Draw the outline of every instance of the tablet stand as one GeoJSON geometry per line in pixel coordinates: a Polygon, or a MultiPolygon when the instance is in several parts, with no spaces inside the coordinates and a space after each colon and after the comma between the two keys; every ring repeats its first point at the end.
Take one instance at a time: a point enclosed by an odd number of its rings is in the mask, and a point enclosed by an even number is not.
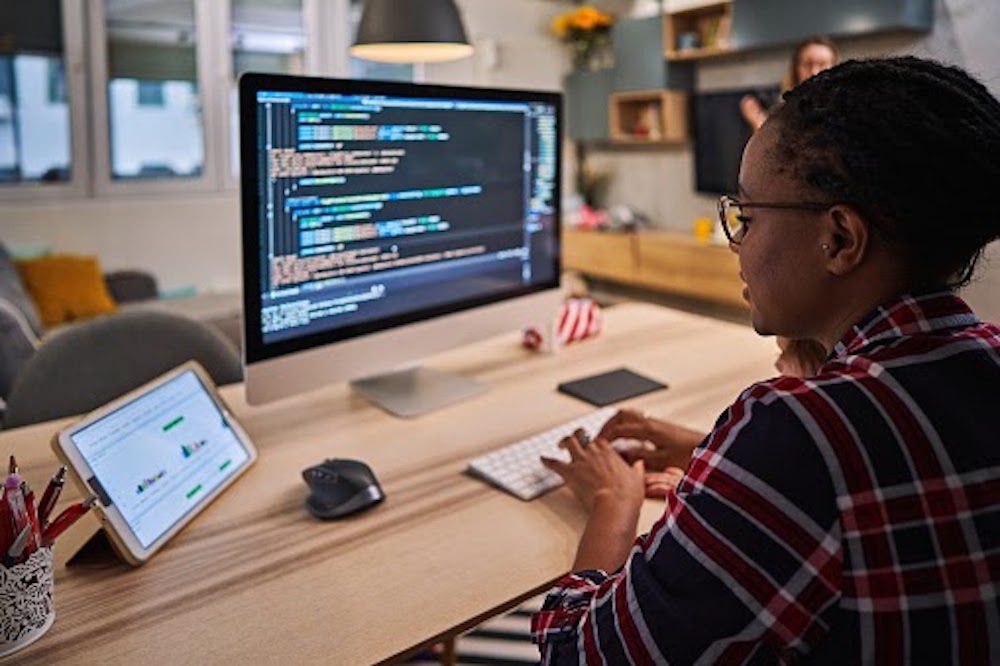
{"type": "Polygon", "coordinates": [[[124,562],[112,544],[103,528],[99,528],[66,562],[66,567],[74,567],[92,569],[109,568],[124,562]]]}

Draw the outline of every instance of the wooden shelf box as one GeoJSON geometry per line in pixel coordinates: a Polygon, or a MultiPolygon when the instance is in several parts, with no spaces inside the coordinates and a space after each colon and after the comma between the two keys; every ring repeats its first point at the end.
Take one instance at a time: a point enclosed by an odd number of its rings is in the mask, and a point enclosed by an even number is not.
{"type": "Polygon", "coordinates": [[[665,15],[663,28],[664,36],[665,58],[669,61],[677,61],[690,60],[726,54],[732,51],[732,32],[733,20],[732,1],[723,1],[665,15]],[[681,42],[687,34],[696,34],[698,39],[697,46],[683,47],[681,42]]]}
{"type": "Polygon", "coordinates": [[[654,90],[652,91],[622,92],[614,93],[609,97],[609,136],[612,142],[638,144],[660,144],[681,143],[687,140],[689,135],[687,117],[688,98],[686,93],[672,90],[654,90]]]}

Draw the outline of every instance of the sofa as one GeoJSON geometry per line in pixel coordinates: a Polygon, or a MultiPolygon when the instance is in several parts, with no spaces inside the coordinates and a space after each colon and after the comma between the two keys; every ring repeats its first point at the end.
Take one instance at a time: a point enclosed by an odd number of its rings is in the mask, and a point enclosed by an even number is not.
{"type": "MultiPolygon", "coordinates": [[[[4,245],[0,242],[0,413],[19,374],[45,340],[75,323],[62,324],[52,328],[46,328],[12,257],[4,245]]],[[[159,298],[155,279],[147,273],[139,271],[118,271],[104,275],[104,280],[110,294],[117,306],[116,313],[101,316],[115,316],[118,312],[153,311],[179,315],[208,324],[239,350],[241,345],[241,302],[239,293],[204,294],[164,299],[159,298]]]]}

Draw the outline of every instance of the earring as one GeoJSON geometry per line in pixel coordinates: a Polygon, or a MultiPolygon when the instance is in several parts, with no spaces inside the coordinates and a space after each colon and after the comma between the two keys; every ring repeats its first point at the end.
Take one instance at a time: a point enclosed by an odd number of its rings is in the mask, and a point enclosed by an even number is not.
{"type": "Polygon", "coordinates": [[[830,245],[825,243],[821,245],[822,249],[827,250],[831,249],[830,248],[830,245]]]}

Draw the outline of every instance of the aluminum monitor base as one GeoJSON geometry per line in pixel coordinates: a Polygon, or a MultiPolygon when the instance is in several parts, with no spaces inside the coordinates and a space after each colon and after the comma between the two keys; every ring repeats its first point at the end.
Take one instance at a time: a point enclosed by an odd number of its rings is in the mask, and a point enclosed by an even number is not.
{"type": "Polygon", "coordinates": [[[424,367],[417,367],[353,381],[351,385],[353,389],[381,408],[395,415],[405,418],[414,418],[436,410],[447,405],[467,399],[485,392],[487,388],[485,384],[463,376],[424,367]]]}

